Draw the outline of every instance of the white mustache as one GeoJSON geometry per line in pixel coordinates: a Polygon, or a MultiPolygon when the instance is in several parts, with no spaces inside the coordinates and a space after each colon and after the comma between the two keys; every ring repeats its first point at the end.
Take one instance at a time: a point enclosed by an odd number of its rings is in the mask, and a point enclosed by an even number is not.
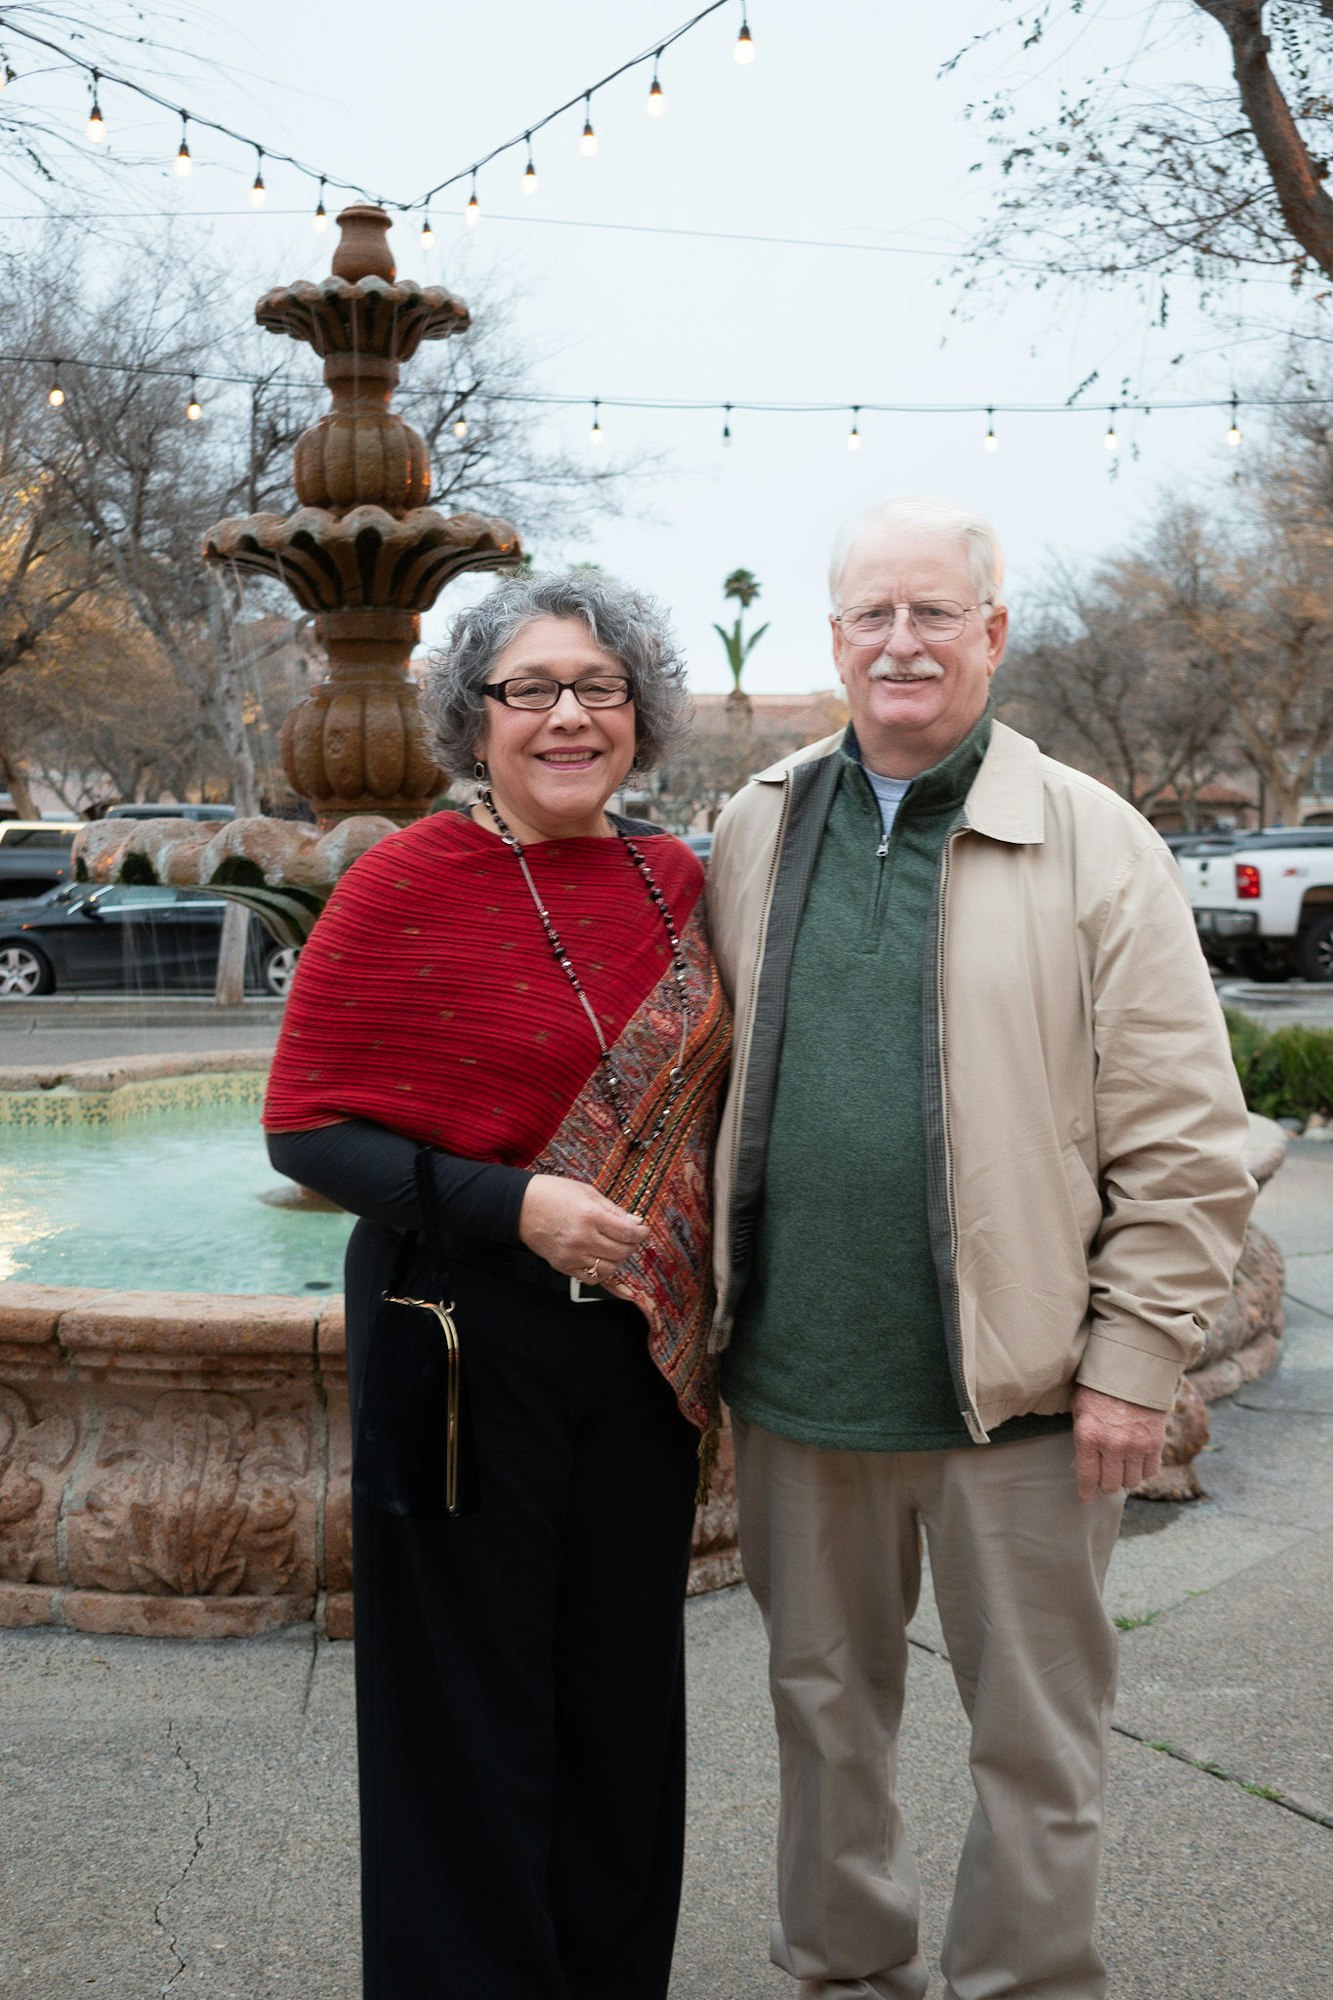
{"type": "Polygon", "coordinates": [[[938,663],[928,658],[924,657],[905,666],[896,665],[881,658],[870,667],[868,677],[871,681],[891,679],[913,679],[926,680],[943,678],[943,669],[938,663]]]}

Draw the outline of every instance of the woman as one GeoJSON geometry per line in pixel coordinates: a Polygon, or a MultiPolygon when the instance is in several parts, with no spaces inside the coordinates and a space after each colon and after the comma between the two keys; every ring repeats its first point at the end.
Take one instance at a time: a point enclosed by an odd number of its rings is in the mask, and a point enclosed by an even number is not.
{"type": "MultiPolygon", "coordinates": [[[[298,963],[264,1113],[276,1167],[359,1214],[347,1257],[347,1330],[355,1444],[356,1651],[366,2000],[662,2000],[668,1985],[683,1847],[682,1608],[697,1478],[715,1404],[706,1345],[708,1157],[730,1026],[702,929],[702,868],[683,843],[605,810],[632,770],[655,762],[684,722],[683,667],[652,604],[597,572],[515,577],[460,617],[423,697],[441,763],[481,781],[471,814],[437,813],[373,847],[340,882],[298,963]],[[443,1514],[392,1440],[419,1415],[423,1391],[404,1387],[404,1334],[383,1294],[451,1308],[461,1362],[461,1513],[443,1514]]],[[[426,1423],[426,1484],[439,1499],[448,1410],[426,1423]]],[[[427,1314],[426,1324],[441,1356],[450,1326],[427,1314]]]]}

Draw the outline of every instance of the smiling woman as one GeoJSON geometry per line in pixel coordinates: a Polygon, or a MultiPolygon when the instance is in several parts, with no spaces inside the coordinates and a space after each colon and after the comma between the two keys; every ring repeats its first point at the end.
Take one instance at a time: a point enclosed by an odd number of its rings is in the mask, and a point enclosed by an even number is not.
{"type": "Polygon", "coordinates": [[[440,763],[483,781],[471,814],[437,814],[375,845],[340,882],[300,959],[264,1111],[274,1165],[361,1216],[347,1253],[347,1332],[353,1421],[366,1996],[457,1990],[500,2000],[665,2000],[680,1880],[683,1803],[682,1603],[697,1479],[715,1438],[707,1242],[711,1145],[730,1022],[702,929],[702,865],[682,841],[608,810],[633,765],[655,762],[684,719],[683,669],[667,624],[652,603],[600,572],[509,579],[459,619],[423,693],[440,763]]]}

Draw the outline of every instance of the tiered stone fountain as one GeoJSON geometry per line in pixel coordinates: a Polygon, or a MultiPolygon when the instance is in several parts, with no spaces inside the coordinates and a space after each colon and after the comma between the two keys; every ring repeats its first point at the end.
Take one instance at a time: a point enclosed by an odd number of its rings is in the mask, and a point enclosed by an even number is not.
{"type": "Polygon", "coordinates": [[[467,571],[512,568],[523,558],[517,531],[505,521],[467,512],[447,516],[429,506],[430,469],[424,440],[389,405],[402,368],[425,340],[443,339],[469,326],[467,305],[443,288],[397,278],[388,240],[390,217],[376,206],[343,210],[330,277],[276,288],[259,299],[255,318],[269,331],[309,345],[322,360],[333,408],[300,437],[293,457],[298,509],[222,520],[205,537],[203,557],[217,566],[279,580],[311,614],[328,658],[328,677],[287,716],[282,735],[283,764],[292,789],[314,807],[318,828],[259,818],[201,830],[195,823],[102,822],[81,834],[75,861],[83,876],[210,886],[252,906],[285,942],[302,942],[336,879],[359,853],[395,827],[423,815],[445,782],[425,743],[415,687],[406,673],[422,617],[449,581],[467,571]]]}

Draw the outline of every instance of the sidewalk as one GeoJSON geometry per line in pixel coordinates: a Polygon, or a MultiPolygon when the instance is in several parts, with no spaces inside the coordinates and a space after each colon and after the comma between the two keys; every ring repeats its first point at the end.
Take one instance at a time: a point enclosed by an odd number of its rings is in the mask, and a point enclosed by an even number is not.
{"type": "MultiPolygon", "coordinates": [[[[1333,1974],[1333,1702],[1328,1665],[1333,1555],[1333,1147],[1298,1141],[1258,1210],[1288,1256],[1289,1321],[1282,1368],[1211,1412],[1215,1445],[1199,1466],[1210,1500],[1188,1508],[1132,1504],[1108,1586],[1112,1611],[1126,1622],[1112,1773],[1101,1932],[1116,2000],[1331,2000],[1333,1974]]],[[[0,1995],[15,2000],[357,2000],[358,1980],[351,1648],[296,1635],[209,1646],[36,1632],[0,1633],[0,1909],[0,1995]]],[[[686,1898],[671,2000],[796,2000],[793,1985],[766,1963],[776,1779],[758,1617],[740,1588],[691,1603],[688,1612],[692,1714],[691,1816],[686,1898]]],[[[926,1943],[934,1958],[970,1802],[964,1730],[930,1604],[916,1623],[901,1789],[923,1876],[926,1943]]]]}

